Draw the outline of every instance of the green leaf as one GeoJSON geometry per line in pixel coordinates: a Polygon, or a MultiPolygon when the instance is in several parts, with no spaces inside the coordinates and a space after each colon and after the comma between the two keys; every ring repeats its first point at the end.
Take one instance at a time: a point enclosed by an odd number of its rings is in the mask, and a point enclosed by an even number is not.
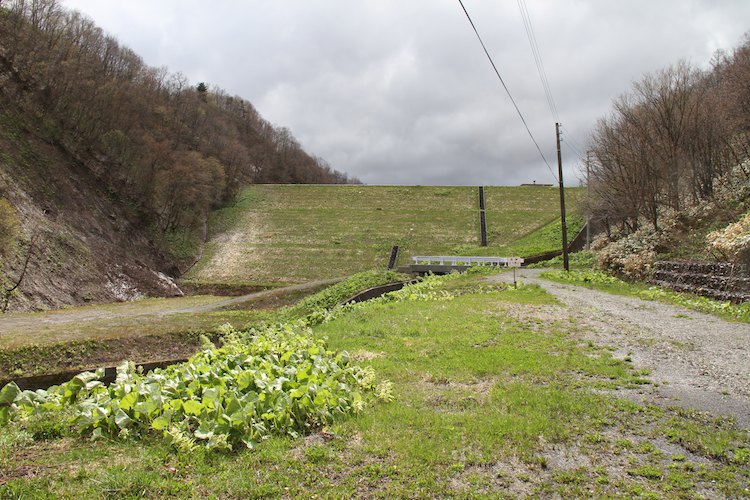
{"type": "Polygon", "coordinates": [[[163,430],[168,429],[171,422],[166,416],[160,416],[152,421],[151,426],[155,430],[163,430]]]}
{"type": "Polygon", "coordinates": [[[203,440],[211,438],[214,434],[213,428],[208,423],[204,422],[199,428],[195,430],[194,435],[197,439],[203,439],[203,440]]]}
{"type": "Polygon", "coordinates": [[[92,419],[94,422],[98,422],[102,420],[106,420],[108,416],[106,409],[103,408],[99,406],[94,406],[92,409],[91,416],[92,414],[92,419]]]}
{"type": "Polygon", "coordinates": [[[156,412],[161,408],[160,404],[153,400],[146,400],[138,403],[134,406],[134,410],[146,416],[150,416],[156,412]]]}
{"type": "Polygon", "coordinates": [[[71,402],[75,400],[78,394],[87,382],[80,375],[75,377],[68,382],[63,384],[64,390],[63,398],[71,402]]]}
{"type": "Polygon", "coordinates": [[[20,388],[18,386],[15,382],[10,382],[4,386],[0,392],[0,405],[6,405],[14,402],[16,398],[21,392],[20,388]]]}
{"type": "Polygon", "coordinates": [[[245,390],[247,388],[252,384],[254,384],[255,378],[255,374],[251,371],[243,371],[237,379],[238,388],[241,390],[245,390]]]}
{"type": "Polygon", "coordinates": [[[98,387],[102,387],[105,385],[99,380],[93,380],[89,382],[84,386],[84,387],[86,391],[91,391],[96,388],[98,387]]]}
{"type": "Polygon", "coordinates": [[[138,399],[138,394],[134,391],[122,397],[120,401],[120,408],[125,411],[131,410],[135,405],[138,399]]]}
{"type": "MultiPolygon", "coordinates": [[[[94,422],[93,418],[90,415],[80,414],[74,418],[72,422],[73,425],[80,429],[88,429],[93,426],[94,422]]],[[[97,422],[101,424],[101,421],[97,422]]]]}
{"type": "Polygon", "coordinates": [[[160,397],[162,392],[162,388],[160,384],[155,382],[156,383],[151,383],[146,385],[145,387],[148,393],[152,398],[156,398],[160,397]]]}
{"type": "Polygon", "coordinates": [[[220,393],[219,389],[214,387],[208,389],[203,392],[203,402],[204,406],[209,406],[212,408],[216,408],[218,405],[220,397],[220,393]]]}
{"type": "Polygon", "coordinates": [[[242,406],[239,401],[236,397],[230,397],[225,400],[225,412],[230,415],[231,415],[241,410],[242,406]]]}
{"type": "Polygon", "coordinates": [[[216,450],[220,451],[227,450],[227,451],[232,449],[232,445],[228,443],[227,435],[223,434],[219,434],[210,436],[207,446],[208,450],[216,450]]]}
{"type": "Polygon", "coordinates": [[[203,406],[200,402],[193,400],[189,400],[183,403],[183,409],[186,414],[198,416],[202,412],[203,406]]]}
{"type": "Polygon", "coordinates": [[[307,369],[303,369],[298,371],[296,377],[297,381],[303,381],[309,378],[310,376],[309,371],[308,373],[307,369]]]}
{"type": "Polygon", "coordinates": [[[124,429],[129,427],[134,421],[121,409],[115,414],[115,423],[120,429],[124,429]]]}
{"type": "Polygon", "coordinates": [[[92,433],[91,437],[90,438],[91,441],[96,441],[104,438],[104,436],[102,428],[96,428],[92,433]]]}

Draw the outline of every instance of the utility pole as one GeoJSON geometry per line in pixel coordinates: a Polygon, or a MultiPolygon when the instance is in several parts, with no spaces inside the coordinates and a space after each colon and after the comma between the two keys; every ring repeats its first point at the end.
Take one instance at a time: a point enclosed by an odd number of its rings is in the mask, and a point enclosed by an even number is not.
{"type": "Polygon", "coordinates": [[[587,194],[587,204],[586,231],[586,250],[590,250],[590,209],[591,205],[590,200],[590,161],[591,151],[587,151],[586,158],[586,172],[587,194]]]}
{"type": "Polygon", "coordinates": [[[561,154],[560,124],[556,122],[556,134],[557,156],[558,164],[559,184],[561,215],[562,237],[562,246],[564,270],[569,272],[569,263],[567,243],[567,235],[566,216],[564,191],[563,174],[561,154]]]}

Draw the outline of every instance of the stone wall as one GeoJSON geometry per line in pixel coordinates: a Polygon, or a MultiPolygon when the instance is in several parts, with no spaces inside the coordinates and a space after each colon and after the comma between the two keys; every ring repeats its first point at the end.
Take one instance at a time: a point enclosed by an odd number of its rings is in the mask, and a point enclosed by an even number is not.
{"type": "Polygon", "coordinates": [[[737,303],[750,301],[750,274],[746,266],[727,263],[691,261],[658,261],[654,267],[654,272],[650,283],[681,292],[689,292],[719,300],[727,300],[737,303]]]}

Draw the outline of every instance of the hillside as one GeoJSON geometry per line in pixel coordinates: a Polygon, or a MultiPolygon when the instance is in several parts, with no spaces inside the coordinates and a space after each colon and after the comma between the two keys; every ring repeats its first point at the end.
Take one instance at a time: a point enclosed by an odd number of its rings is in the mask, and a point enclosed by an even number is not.
{"type": "Polygon", "coordinates": [[[97,301],[111,301],[127,299],[143,294],[165,296],[181,294],[176,286],[160,272],[174,272],[173,265],[168,258],[157,250],[144,229],[123,203],[118,203],[106,189],[63,149],[23,128],[5,114],[0,115],[0,197],[8,201],[19,223],[21,241],[6,252],[2,268],[4,286],[20,276],[26,256],[30,256],[26,273],[19,290],[9,302],[9,310],[46,308],[97,301]]]}
{"type": "Polygon", "coordinates": [[[588,145],[591,199],[588,211],[595,225],[602,227],[606,234],[593,247],[598,250],[597,261],[601,268],[627,278],[648,278],[656,261],[676,259],[705,260],[750,265],[750,150],[750,41],[747,37],[733,50],[717,52],[708,69],[701,69],[683,61],[643,76],[632,83],[629,90],[613,102],[611,113],[597,122],[588,145]]]}
{"type": "Polygon", "coordinates": [[[37,309],[128,299],[145,295],[167,296],[181,293],[166,275],[175,277],[193,261],[194,242],[201,240],[208,213],[232,201],[240,186],[255,182],[314,183],[349,182],[347,175],[333,170],[324,161],[306,153],[287,128],[273,126],[259,115],[251,103],[201,83],[192,85],[182,75],[147,66],[139,56],[97,27],[91,20],[53,0],[0,2],[0,309],[16,310],[37,309]]]}
{"type": "MultiPolygon", "coordinates": [[[[479,217],[476,187],[414,186],[323,186],[257,185],[246,188],[240,195],[236,204],[213,213],[210,224],[210,239],[206,245],[204,257],[185,277],[187,282],[202,284],[228,283],[238,285],[274,286],[342,276],[367,269],[386,266],[392,245],[401,245],[400,263],[407,263],[410,256],[421,254],[505,255],[517,251],[510,244],[560,219],[558,191],[553,188],[525,187],[486,187],[485,192],[488,227],[488,248],[479,247],[479,217]]],[[[574,187],[568,191],[570,206],[574,206],[582,191],[574,187]]]]}

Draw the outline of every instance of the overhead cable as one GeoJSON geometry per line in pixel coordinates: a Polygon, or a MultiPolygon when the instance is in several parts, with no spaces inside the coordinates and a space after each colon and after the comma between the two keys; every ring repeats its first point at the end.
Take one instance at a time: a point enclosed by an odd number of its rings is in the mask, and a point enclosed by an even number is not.
{"type": "Polygon", "coordinates": [[[531,20],[525,1],[526,0],[517,0],[518,6],[520,11],[524,26],[537,69],[545,94],[550,111],[556,122],[560,122],[558,111],[553,97],[538,45],[531,20]]]}
{"type": "Polygon", "coordinates": [[[562,123],[561,126],[566,133],[567,131],[568,144],[578,155],[582,157],[586,155],[583,152],[585,148],[581,147],[579,143],[575,140],[570,130],[566,128],[562,123]]]}
{"type": "Polygon", "coordinates": [[[532,133],[521,111],[500,74],[481,37],[476,27],[462,1],[463,0],[458,0],[472,28],[495,72],[495,73],[512,103],[528,134],[535,146],[539,154],[549,170],[553,177],[557,180],[557,178],[532,133]]]}

